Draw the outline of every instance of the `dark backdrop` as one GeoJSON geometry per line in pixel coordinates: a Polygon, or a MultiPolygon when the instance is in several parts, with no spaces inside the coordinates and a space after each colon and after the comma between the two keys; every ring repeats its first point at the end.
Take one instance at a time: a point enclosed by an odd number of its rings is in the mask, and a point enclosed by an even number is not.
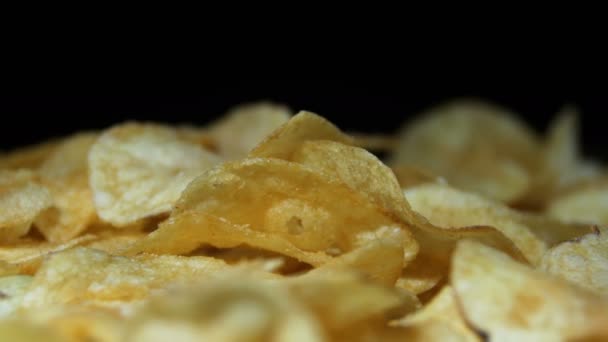
{"type": "Polygon", "coordinates": [[[539,92],[536,88],[523,92],[515,90],[498,92],[485,89],[441,89],[406,87],[378,82],[323,80],[292,81],[280,80],[247,80],[210,84],[188,94],[178,95],[122,95],[56,95],[0,96],[0,149],[4,150],[85,129],[102,128],[127,119],[172,122],[187,122],[203,124],[221,115],[232,105],[258,100],[271,100],[287,104],[294,110],[306,109],[323,115],[343,129],[367,132],[394,132],[406,120],[428,107],[449,99],[464,96],[486,99],[508,107],[537,130],[542,131],[561,106],[567,103],[578,105],[582,112],[582,135],[583,148],[586,155],[608,161],[608,152],[604,148],[605,132],[603,118],[608,106],[606,99],[602,94],[588,93],[582,94],[554,91],[539,92]]]}

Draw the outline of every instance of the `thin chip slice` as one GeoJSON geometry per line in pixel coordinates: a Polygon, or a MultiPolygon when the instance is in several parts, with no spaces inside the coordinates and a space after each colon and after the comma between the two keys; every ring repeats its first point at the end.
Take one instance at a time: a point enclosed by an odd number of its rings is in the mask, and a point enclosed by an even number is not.
{"type": "Polygon", "coordinates": [[[22,276],[10,276],[0,277],[0,319],[8,317],[20,307],[23,296],[26,292],[32,280],[32,276],[22,276]]]}
{"type": "Polygon", "coordinates": [[[249,155],[252,157],[270,157],[291,160],[291,156],[300,146],[302,142],[310,140],[328,140],[335,141],[350,145],[354,143],[352,138],[342,132],[330,122],[318,115],[305,111],[301,111],[290,119],[287,123],[278,128],[251,151],[249,155]]]}
{"type": "Polygon", "coordinates": [[[477,341],[481,342],[482,340],[466,323],[459,309],[456,300],[454,291],[451,286],[445,286],[431,301],[420,310],[399,320],[391,322],[391,325],[397,327],[403,327],[403,340],[412,341],[477,341]]]}
{"type": "Polygon", "coordinates": [[[285,286],[270,283],[244,277],[235,277],[225,276],[221,279],[206,282],[195,288],[178,289],[164,296],[159,296],[152,301],[137,314],[130,325],[125,340],[139,342],[148,342],[173,340],[186,341],[303,341],[317,342],[326,341],[321,324],[306,307],[290,294],[285,286]]]}
{"type": "Polygon", "coordinates": [[[286,106],[265,102],[237,106],[229,111],[221,120],[210,127],[209,132],[211,138],[215,140],[215,145],[219,154],[228,159],[236,159],[244,157],[267,136],[289,120],[291,116],[291,110],[286,106]]]}
{"type": "Polygon", "coordinates": [[[28,170],[23,169],[19,170],[0,170],[0,242],[5,242],[14,240],[26,234],[30,229],[33,222],[40,213],[52,204],[52,200],[48,190],[38,184],[35,180],[35,174],[28,170]]]}
{"type": "Polygon", "coordinates": [[[521,122],[517,120],[515,115],[504,109],[477,101],[459,100],[432,109],[418,120],[407,125],[400,135],[400,143],[391,159],[391,166],[406,165],[414,165],[446,178],[450,184],[463,189],[480,193],[488,197],[508,202],[516,200],[526,193],[531,182],[530,173],[538,169],[540,151],[541,147],[536,136],[521,122]]]}
{"type": "MultiPolygon", "coordinates": [[[[172,285],[193,284],[231,270],[239,270],[215,259],[206,257],[187,257],[142,255],[131,258],[110,255],[90,248],[80,247],[51,255],[35,275],[30,288],[23,298],[23,309],[33,309],[55,305],[66,305],[73,304],[103,308],[114,309],[121,313],[127,313],[154,291],[165,289],[172,285]]],[[[257,272],[265,277],[272,278],[270,274],[257,272]]]]}
{"type": "Polygon", "coordinates": [[[608,182],[604,181],[588,186],[582,187],[578,190],[572,191],[551,201],[546,211],[549,216],[568,222],[575,222],[589,224],[608,225],[608,182]]]}
{"type": "Polygon", "coordinates": [[[405,263],[403,250],[404,232],[397,227],[383,227],[375,232],[368,232],[362,233],[364,241],[360,241],[360,247],[348,253],[339,256],[319,267],[310,271],[309,275],[315,274],[320,276],[333,274],[338,270],[355,270],[371,280],[375,282],[389,286],[393,286],[400,275],[405,263]]]}
{"type": "Polygon", "coordinates": [[[515,340],[568,340],[589,338],[608,339],[608,300],[549,275],[516,262],[504,254],[490,247],[470,241],[461,241],[455,250],[451,274],[451,281],[456,293],[458,300],[467,320],[477,329],[489,335],[489,339],[498,341],[515,340]]]}
{"type": "Polygon", "coordinates": [[[81,133],[66,139],[61,143],[41,166],[39,172],[41,176],[41,182],[50,190],[53,200],[53,206],[41,214],[35,221],[36,227],[50,242],[64,242],[82,233],[85,229],[96,221],[97,217],[88,180],[88,154],[91,147],[98,137],[96,133],[81,133]]]}
{"type": "MultiPolygon", "coordinates": [[[[240,243],[281,253],[303,261],[318,264],[318,253],[326,255],[326,261],[332,256],[353,250],[357,243],[357,234],[366,231],[373,231],[384,226],[399,226],[398,222],[379,212],[376,207],[341,183],[324,177],[313,170],[299,164],[276,159],[252,158],[236,162],[223,164],[200,176],[189,185],[178,202],[169,220],[131,251],[135,251],[187,253],[203,242],[219,247],[233,247],[240,243]],[[291,246],[309,254],[312,259],[300,259],[306,256],[302,253],[295,254],[291,246]],[[193,233],[197,225],[197,232],[193,233]]],[[[411,238],[404,242],[407,250],[416,248],[416,242],[411,238]]]]}
{"type": "Polygon", "coordinates": [[[34,274],[40,266],[43,259],[50,254],[66,250],[71,248],[89,243],[98,239],[93,235],[85,235],[63,243],[54,243],[43,241],[30,241],[16,244],[6,247],[0,245],[0,260],[2,260],[7,264],[0,268],[0,275],[27,274],[34,274]]]}
{"type": "Polygon", "coordinates": [[[533,264],[538,264],[548,246],[541,240],[533,234],[529,227],[519,221],[517,215],[508,208],[496,202],[488,200],[478,195],[457,190],[444,185],[428,184],[409,189],[405,193],[406,197],[413,209],[425,217],[433,224],[443,227],[456,227],[491,226],[499,230],[512,241],[525,256],[528,261],[533,264]]]}
{"type": "Polygon", "coordinates": [[[180,139],[175,131],[167,127],[155,124],[125,123],[105,131],[91,149],[89,157],[90,184],[93,191],[95,205],[100,218],[118,227],[124,227],[146,217],[168,212],[179,197],[182,191],[191,180],[219,161],[219,158],[194,144],[180,139]]]}
{"type": "Polygon", "coordinates": [[[598,227],[594,232],[572,241],[565,242],[550,249],[544,256],[540,265],[540,268],[550,273],[561,277],[588,289],[595,291],[603,295],[608,296],[608,228],[602,227],[598,227]]]}

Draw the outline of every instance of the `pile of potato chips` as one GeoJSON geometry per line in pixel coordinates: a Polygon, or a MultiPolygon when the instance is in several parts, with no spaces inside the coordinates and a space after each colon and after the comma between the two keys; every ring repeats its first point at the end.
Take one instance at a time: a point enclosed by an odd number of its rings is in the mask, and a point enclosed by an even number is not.
{"type": "Polygon", "coordinates": [[[233,108],[223,119],[204,127],[123,122],[100,132],[85,132],[0,155],[0,341],[478,341],[482,340],[511,341],[608,340],[608,227],[608,173],[600,166],[582,158],[577,144],[577,112],[565,107],[543,137],[530,130],[510,112],[489,104],[461,100],[437,107],[407,124],[397,136],[348,135],[317,114],[301,112],[293,116],[288,108],[266,102],[233,108]],[[389,154],[386,164],[364,148],[389,154]]]}

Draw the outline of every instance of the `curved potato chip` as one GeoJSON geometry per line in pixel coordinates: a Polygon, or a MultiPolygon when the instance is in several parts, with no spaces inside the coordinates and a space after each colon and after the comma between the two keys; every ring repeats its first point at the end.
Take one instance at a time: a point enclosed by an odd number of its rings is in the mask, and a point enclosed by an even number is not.
{"type": "Polygon", "coordinates": [[[48,188],[53,199],[52,207],[43,212],[36,220],[35,224],[39,231],[51,242],[64,242],[80,234],[97,219],[92,193],[89,187],[88,176],[88,155],[90,148],[97,139],[97,133],[81,133],[66,139],[59,145],[41,166],[39,171],[41,178],[41,183],[48,188]]]}
{"type": "MultiPolygon", "coordinates": [[[[153,291],[164,289],[173,284],[189,284],[221,274],[221,271],[238,270],[217,259],[205,257],[187,257],[142,255],[130,258],[109,255],[103,252],[83,247],[80,247],[51,255],[44,263],[35,275],[29,290],[24,296],[22,304],[25,309],[43,307],[54,305],[71,304],[116,309],[127,312],[139,301],[146,299],[153,291]]],[[[263,275],[270,278],[270,274],[263,275]]]]}
{"type": "Polygon", "coordinates": [[[218,157],[191,143],[180,139],[174,130],[161,125],[137,123],[127,123],[115,127],[103,133],[91,149],[89,156],[90,185],[93,191],[95,205],[99,216],[104,220],[118,227],[124,227],[141,219],[169,211],[184,189],[191,180],[219,161],[218,157]]]}
{"type": "Polygon", "coordinates": [[[291,294],[285,286],[241,277],[224,277],[218,280],[209,281],[195,288],[178,289],[167,295],[157,297],[153,300],[136,315],[125,337],[125,341],[165,341],[174,339],[185,341],[326,341],[323,328],[308,309],[291,294]]]}
{"type": "Polygon", "coordinates": [[[76,246],[82,245],[95,240],[97,238],[93,235],[85,235],[63,243],[39,242],[29,242],[21,243],[7,247],[0,246],[0,259],[7,263],[4,267],[0,268],[0,275],[27,274],[34,274],[38,269],[43,259],[50,254],[69,249],[76,246]]]}
{"type": "Polygon", "coordinates": [[[286,106],[265,102],[251,104],[241,105],[233,108],[218,122],[213,125],[209,130],[210,136],[214,139],[217,150],[220,155],[228,159],[236,159],[244,157],[265,138],[279,127],[288,121],[291,116],[291,110],[286,106]]]}
{"type": "Polygon", "coordinates": [[[540,268],[550,273],[561,277],[588,289],[598,292],[600,294],[608,296],[608,228],[600,228],[594,232],[572,241],[565,242],[550,249],[544,256],[540,265],[540,268]]]}
{"type": "Polygon", "coordinates": [[[477,341],[481,342],[481,338],[467,325],[462,314],[459,309],[456,300],[454,291],[451,286],[444,286],[440,292],[426,305],[420,310],[399,320],[391,322],[391,326],[399,327],[403,327],[403,340],[412,341],[477,341]]]}
{"type": "Polygon", "coordinates": [[[405,195],[413,210],[417,211],[435,225],[455,229],[459,227],[484,226],[492,226],[501,232],[514,243],[530,263],[537,265],[548,247],[545,243],[535,236],[526,225],[518,221],[516,214],[506,207],[477,195],[460,191],[443,185],[428,184],[406,190],[405,195]]]}
{"type": "Polygon", "coordinates": [[[28,170],[23,169],[21,170],[0,170],[0,242],[4,242],[13,240],[26,234],[29,230],[33,222],[40,213],[52,204],[51,197],[47,189],[36,183],[34,173],[28,170]]]}
{"type": "Polygon", "coordinates": [[[287,160],[291,160],[292,155],[304,141],[313,140],[330,140],[339,142],[350,145],[354,143],[352,138],[342,132],[330,122],[318,115],[305,111],[301,111],[287,122],[278,128],[254,148],[248,155],[252,157],[278,158],[287,160]]]}
{"type": "Polygon", "coordinates": [[[14,312],[20,307],[23,296],[26,292],[32,280],[32,276],[25,276],[20,275],[16,276],[10,276],[0,277],[0,319],[7,317],[14,312]]]}
{"type": "Polygon", "coordinates": [[[458,245],[454,253],[451,275],[451,281],[466,318],[475,328],[488,334],[491,340],[568,340],[589,337],[608,339],[608,300],[541,272],[527,267],[514,261],[506,255],[492,248],[470,241],[462,241],[458,245]]]}
{"type": "Polygon", "coordinates": [[[575,222],[587,224],[593,224],[608,225],[608,182],[602,182],[591,186],[582,187],[579,191],[574,191],[556,198],[549,203],[546,213],[550,216],[568,222],[575,222]]]}
{"type": "Polygon", "coordinates": [[[460,100],[432,109],[421,118],[407,125],[401,134],[400,143],[391,159],[391,165],[414,165],[446,178],[450,183],[460,188],[480,193],[489,197],[503,201],[513,201],[525,194],[530,182],[530,172],[537,169],[540,152],[540,146],[534,134],[522,123],[515,119],[515,115],[501,108],[475,101],[460,100]]]}
{"type": "Polygon", "coordinates": [[[347,269],[356,270],[368,278],[376,282],[389,286],[393,286],[400,275],[405,263],[403,249],[403,231],[397,227],[382,227],[378,231],[368,233],[373,236],[367,241],[361,243],[361,246],[350,252],[339,256],[331,260],[319,267],[307,273],[309,275],[328,275],[333,273],[337,270],[347,269]]]}
{"type": "MultiPolygon", "coordinates": [[[[253,158],[224,164],[210,170],[193,181],[183,193],[170,218],[156,231],[128,252],[133,253],[144,251],[159,253],[186,253],[205,243],[224,248],[244,244],[281,253],[314,265],[318,265],[329,260],[332,256],[352,250],[357,246],[359,232],[373,231],[383,226],[399,225],[378,211],[374,206],[342,184],[327,178],[300,164],[274,159],[253,158]]],[[[405,242],[409,249],[417,243],[410,238],[405,242]]]]}

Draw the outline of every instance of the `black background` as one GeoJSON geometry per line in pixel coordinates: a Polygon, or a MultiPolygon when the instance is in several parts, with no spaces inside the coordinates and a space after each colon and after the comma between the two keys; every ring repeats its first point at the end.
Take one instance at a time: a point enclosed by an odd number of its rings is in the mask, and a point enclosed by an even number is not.
{"type": "Polygon", "coordinates": [[[241,80],[221,83],[213,83],[186,94],[126,95],[38,95],[0,96],[0,149],[5,150],[86,129],[102,128],[126,120],[146,120],[168,122],[185,122],[204,124],[220,116],[232,105],[259,100],[270,100],[288,105],[295,111],[305,109],[323,115],[342,129],[352,131],[393,133],[406,121],[430,106],[459,97],[471,97],[485,99],[507,107],[515,112],[526,122],[540,132],[544,131],[552,117],[565,104],[576,104],[581,110],[582,141],[584,154],[607,162],[608,152],[604,148],[605,131],[602,119],[608,108],[604,94],[587,91],[583,94],[563,91],[549,91],[541,92],[537,89],[493,91],[482,87],[475,89],[437,89],[428,86],[419,88],[375,81],[304,80],[241,80]]]}

